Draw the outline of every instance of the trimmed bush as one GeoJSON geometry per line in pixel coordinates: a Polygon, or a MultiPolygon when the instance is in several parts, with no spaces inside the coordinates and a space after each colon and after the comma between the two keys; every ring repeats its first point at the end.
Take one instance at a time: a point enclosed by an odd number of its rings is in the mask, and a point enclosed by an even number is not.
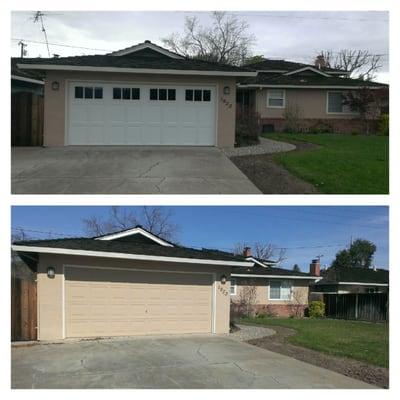
{"type": "Polygon", "coordinates": [[[308,313],[310,318],[323,318],[325,315],[325,306],[324,302],[320,301],[313,301],[309,303],[308,313]]]}
{"type": "Polygon", "coordinates": [[[379,119],[378,122],[378,135],[383,136],[389,136],[389,114],[382,114],[379,119]]]}

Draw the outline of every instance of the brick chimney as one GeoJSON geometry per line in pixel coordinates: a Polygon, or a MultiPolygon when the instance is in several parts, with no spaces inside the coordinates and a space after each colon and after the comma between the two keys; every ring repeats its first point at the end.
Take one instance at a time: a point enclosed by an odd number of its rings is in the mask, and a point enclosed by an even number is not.
{"type": "Polygon", "coordinates": [[[251,247],[244,247],[243,254],[244,257],[251,257],[251,247]]]}
{"type": "Polygon", "coordinates": [[[318,55],[316,58],[314,63],[317,68],[320,69],[325,68],[326,66],[326,61],[323,55],[318,55]]]}
{"type": "Polygon", "coordinates": [[[310,265],[310,274],[314,276],[320,276],[320,260],[318,259],[313,259],[310,265]]]}

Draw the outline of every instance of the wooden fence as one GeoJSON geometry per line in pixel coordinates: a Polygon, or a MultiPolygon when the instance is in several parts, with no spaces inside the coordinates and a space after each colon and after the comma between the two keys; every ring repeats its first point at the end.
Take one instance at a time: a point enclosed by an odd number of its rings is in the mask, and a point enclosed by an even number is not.
{"type": "Polygon", "coordinates": [[[27,92],[19,92],[11,94],[11,141],[13,146],[43,146],[43,132],[44,110],[44,105],[43,96],[27,92]]]}
{"type": "Polygon", "coordinates": [[[327,317],[331,318],[355,320],[376,321],[387,321],[389,317],[388,293],[365,293],[353,294],[324,294],[325,312],[327,317]]]}
{"type": "Polygon", "coordinates": [[[13,276],[11,279],[11,340],[14,341],[37,340],[37,297],[36,282],[28,279],[23,279],[13,276]]]}

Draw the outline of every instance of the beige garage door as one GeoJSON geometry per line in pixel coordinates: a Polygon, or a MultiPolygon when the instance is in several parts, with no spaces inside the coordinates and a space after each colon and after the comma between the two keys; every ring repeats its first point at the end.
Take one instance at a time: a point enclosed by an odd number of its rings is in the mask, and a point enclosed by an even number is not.
{"type": "Polygon", "coordinates": [[[65,331],[66,337],[86,337],[158,334],[197,333],[208,333],[212,331],[212,274],[191,274],[171,272],[151,272],[108,269],[65,267],[65,331]]]}

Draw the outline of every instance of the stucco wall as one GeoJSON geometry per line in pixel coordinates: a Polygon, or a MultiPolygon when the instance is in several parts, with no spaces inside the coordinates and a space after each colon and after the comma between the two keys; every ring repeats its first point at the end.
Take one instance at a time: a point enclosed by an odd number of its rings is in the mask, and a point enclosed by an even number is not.
{"type": "MultiPolygon", "coordinates": [[[[286,102],[285,100],[286,109],[290,104],[299,106],[300,117],[306,119],[353,119],[355,115],[354,113],[347,114],[345,113],[327,113],[327,92],[331,90],[323,89],[285,89],[286,97],[286,102]]],[[[267,107],[267,93],[268,89],[256,89],[256,109],[262,118],[284,118],[284,108],[271,108],[267,107]]]]}
{"type": "Polygon", "coordinates": [[[196,265],[172,263],[158,263],[146,261],[124,260],[74,256],[50,255],[40,255],[37,277],[38,309],[38,340],[56,340],[63,339],[64,329],[64,284],[63,265],[97,266],[121,268],[132,268],[166,270],[193,272],[208,272],[215,273],[216,280],[214,285],[216,302],[215,307],[215,333],[220,334],[229,332],[229,312],[230,308],[229,283],[230,267],[206,265],[196,265]],[[52,279],[47,277],[47,267],[55,267],[56,273],[55,278],[52,279]],[[220,278],[224,273],[228,278],[228,282],[224,284],[220,283],[220,278]]]}
{"type": "Polygon", "coordinates": [[[156,84],[160,84],[171,83],[180,84],[184,83],[216,85],[217,107],[216,120],[217,118],[217,147],[233,147],[235,138],[235,118],[236,96],[236,78],[225,77],[189,76],[144,74],[112,73],[102,73],[71,71],[48,71],[46,75],[44,103],[44,145],[49,147],[66,145],[66,88],[68,84],[65,80],[83,80],[113,82],[136,82],[156,84]],[[230,95],[224,95],[222,89],[227,85],[230,89],[230,95]],[[52,82],[59,82],[59,90],[52,90],[52,82]]]}

